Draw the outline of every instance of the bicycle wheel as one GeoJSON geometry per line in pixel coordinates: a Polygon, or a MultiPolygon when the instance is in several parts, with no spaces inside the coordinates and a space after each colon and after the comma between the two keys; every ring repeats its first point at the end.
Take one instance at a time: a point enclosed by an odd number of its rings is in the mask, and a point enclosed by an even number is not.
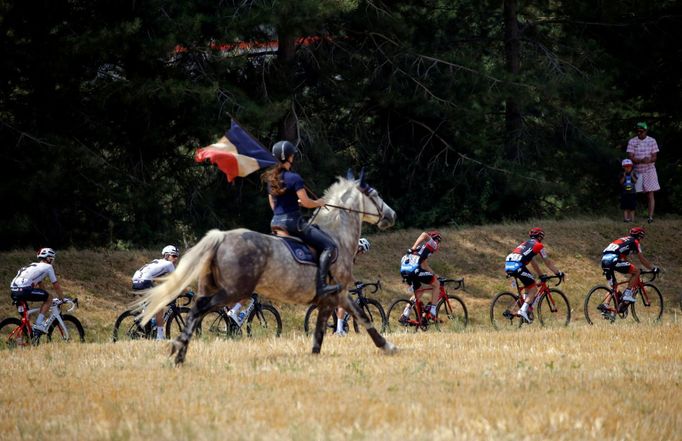
{"type": "MultiPolygon", "coordinates": [[[[304,320],[304,331],[306,335],[312,335],[314,332],[317,320],[318,313],[318,309],[316,305],[310,305],[306,313],[304,320]]],[[[334,310],[330,316],[327,321],[325,328],[325,332],[332,333],[336,332],[336,324],[337,320],[336,313],[334,310]]]]}
{"type": "MultiPolygon", "coordinates": [[[[373,299],[365,299],[362,304],[362,309],[367,316],[369,320],[373,324],[375,328],[381,332],[385,332],[387,325],[387,321],[386,314],[381,304],[377,300],[373,299]]],[[[359,327],[353,318],[353,326],[356,332],[360,331],[359,327]]]]}
{"type": "Polygon", "coordinates": [[[282,327],[282,323],[280,315],[274,306],[267,304],[257,304],[248,317],[246,325],[247,334],[249,337],[256,338],[278,337],[281,335],[282,327]]]}
{"type": "Polygon", "coordinates": [[[81,343],[85,341],[85,334],[83,326],[77,318],[71,315],[63,314],[61,317],[64,323],[63,328],[56,318],[50,326],[47,333],[47,340],[54,343],[81,343]],[[54,332],[56,328],[57,332],[55,334],[54,332]]]}
{"type": "Polygon", "coordinates": [[[467,326],[468,320],[468,314],[467,309],[462,299],[457,296],[451,295],[447,295],[447,303],[444,298],[440,300],[437,305],[437,316],[436,325],[439,330],[454,331],[461,331],[467,326]]]}
{"type": "Polygon", "coordinates": [[[141,326],[136,318],[136,313],[130,310],[129,310],[122,313],[115,322],[112,337],[112,341],[138,340],[140,339],[149,338],[151,327],[149,323],[144,327],[141,326]]]}
{"type": "Polygon", "coordinates": [[[606,286],[595,286],[587,294],[584,301],[584,313],[587,323],[591,325],[603,323],[611,323],[616,319],[617,313],[617,309],[615,304],[615,300],[611,294],[611,289],[606,286]],[[603,303],[605,306],[601,306],[603,303]]]}
{"type": "Polygon", "coordinates": [[[538,305],[537,311],[537,315],[540,322],[544,327],[563,327],[568,326],[571,318],[571,313],[570,304],[567,298],[563,292],[557,289],[551,288],[549,294],[542,297],[538,305]]]}
{"type": "Polygon", "coordinates": [[[516,315],[519,308],[521,306],[518,300],[518,295],[513,294],[510,292],[503,292],[496,295],[491,304],[490,309],[490,317],[491,323],[494,328],[499,330],[516,328],[520,327],[522,323],[522,319],[516,315]]]}
{"type": "Polygon", "coordinates": [[[21,320],[15,317],[8,317],[0,322],[0,349],[12,349],[20,347],[31,346],[31,336],[28,329],[21,327],[21,320]]]}
{"type": "Polygon", "coordinates": [[[644,284],[644,288],[637,293],[637,301],[631,305],[631,309],[633,317],[636,321],[647,324],[659,322],[662,316],[664,307],[662,295],[657,287],[651,284],[644,284]]]}
{"type": "Polygon", "coordinates": [[[413,302],[407,299],[396,299],[389,307],[387,317],[387,324],[389,332],[399,333],[416,332],[418,328],[418,323],[417,314],[413,302]],[[404,311],[409,305],[410,306],[407,324],[400,321],[404,311]]]}
{"type": "Polygon", "coordinates": [[[228,338],[234,336],[234,328],[237,325],[225,314],[223,309],[207,313],[202,317],[195,330],[196,335],[205,340],[214,340],[220,338],[228,338]]]}
{"type": "Polygon", "coordinates": [[[190,307],[176,307],[171,313],[168,318],[165,327],[165,336],[168,340],[176,337],[180,335],[184,329],[187,322],[187,318],[190,311],[190,307]]]}

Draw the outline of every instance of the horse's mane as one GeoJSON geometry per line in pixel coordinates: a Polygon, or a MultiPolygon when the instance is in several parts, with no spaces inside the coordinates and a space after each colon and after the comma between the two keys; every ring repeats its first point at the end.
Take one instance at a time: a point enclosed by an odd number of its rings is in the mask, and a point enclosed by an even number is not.
{"type": "Polygon", "coordinates": [[[337,181],[324,191],[324,195],[325,199],[334,197],[343,194],[347,190],[353,187],[357,184],[355,180],[351,180],[344,177],[337,177],[337,181]]]}
{"type": "MultiPolygon", "coordinates": [[[[342,196],[357,186],[357,181],[353,179],[349,179],[339,176],[336,182],[326,189],[323,196],[326,202],[338,206],[346,206],[348,205],[347,201],[341,199],[342,196]]],[[[331,224],[337,224],[342,211],[337,209],[320,208],[316,212],[317,218],[321,226],[331,224]]]]}

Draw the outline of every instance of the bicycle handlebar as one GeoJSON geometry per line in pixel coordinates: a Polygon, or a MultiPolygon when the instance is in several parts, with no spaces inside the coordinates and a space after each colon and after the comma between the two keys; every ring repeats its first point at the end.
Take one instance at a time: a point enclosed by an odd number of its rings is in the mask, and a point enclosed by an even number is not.
{"type": "Polygon", "coordinates": [[[192,301],[193,298],[196,294],[191,290],[185,292],[178,297],[178,299],[183,298],[187,301],[183,304],[179,306],[185,306],[189,305],[192,301]]]}
{"type": "Polygon", "coordinates": [[[465,288],[464,282],[464,278],[462,278],[452,279],[440,276],[438,279],[439,283],[442,287],[448,283],[454,283],[458,284],[453,288],[455,290],[460,289],[464,290],[465,288]]]}
{"type": "Polygon", "coordinates": [[[648,279],[647,282],[652,282],[656,279],[660,272],[660,270],[658,267],[654,267],[654,269],[652,270],[640,270],[640,278],[644,275],[651,275],[651,278],[648,279]]]}
{"type": "Polygon", "coordinates": [[[543,274],[539,276],[540,281],[544,283],[548,281],[553,279],[557,279],[559,281],[553,286],[558,286],[564,281],[564,277],[566,277],[562,274],[560,275],[548,276],[543,274]]]}
{"type": "Polygon", "coordinates": [[[358,294],[358,295],[363,294],[364,289],[368,287],[372,288],[371,293],[375,293],[382,288],[380,280],[375,283],[367,283],[359,281],[355,282],[355,288],[347,290],[351,293],[358,294]]]}
{"type": "Polygon", "coordinates": [[[77,308],[79,306],[78,304],[78,300],[79,299],[75,298],[64,297],[63,300],[57,299],[58,298],[53,299],[53,305],[55,306],[59,306],[63,304],[69,304],[69,308],[65,312],[70,312],[77,308]]]}

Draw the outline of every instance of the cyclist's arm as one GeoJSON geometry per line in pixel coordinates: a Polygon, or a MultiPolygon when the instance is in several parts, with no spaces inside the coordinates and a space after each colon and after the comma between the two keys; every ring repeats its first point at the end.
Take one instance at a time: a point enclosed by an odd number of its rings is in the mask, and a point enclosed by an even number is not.
{"type": "Polygon", "coordinates": [[[417,240],[416,240],[411,248],[411,249],[416,250],[421,243],[430,239],[430,237],[426,232],[422,232],[424,233],[421,233],[417,240]]]}
{"type": "Polygon", "coordinates": [[[560,272],[552,260],[548,257],[544,258],[543,259],[543,260],[546,266],[556,275],[560,272]]]}
{"type": "Polygon", "coordinates": [[[63,300],[64,298],[64,294],[62,289],[61,286],[58,281],[53,282],[53,286],[60,300],[63,300]]]}
{"type": "Polygon", "coordinates": [[[638,253],[637,256],[642,264],[644,266],[648,269],[651,270],[653,269],[653,265],[646,259],[642,253],[638,253]]]}

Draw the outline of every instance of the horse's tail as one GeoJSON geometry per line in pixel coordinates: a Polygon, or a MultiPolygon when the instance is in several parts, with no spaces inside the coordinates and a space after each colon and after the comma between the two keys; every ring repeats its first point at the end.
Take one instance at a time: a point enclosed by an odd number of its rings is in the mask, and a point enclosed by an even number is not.
{"type": "Polygon", "coordinates": [[[149,290],[143,298],[136,302],[137,308],[144,308],[140,317],[143,324],[150,320],[156,313],[181,294],[187,286],[209,271],[212,260],[218,247],[224,239],[226,233],[213,228],[203,238],[182,257],[178,266],[170,275],[162,279],[162,283],[149,290]]]}

